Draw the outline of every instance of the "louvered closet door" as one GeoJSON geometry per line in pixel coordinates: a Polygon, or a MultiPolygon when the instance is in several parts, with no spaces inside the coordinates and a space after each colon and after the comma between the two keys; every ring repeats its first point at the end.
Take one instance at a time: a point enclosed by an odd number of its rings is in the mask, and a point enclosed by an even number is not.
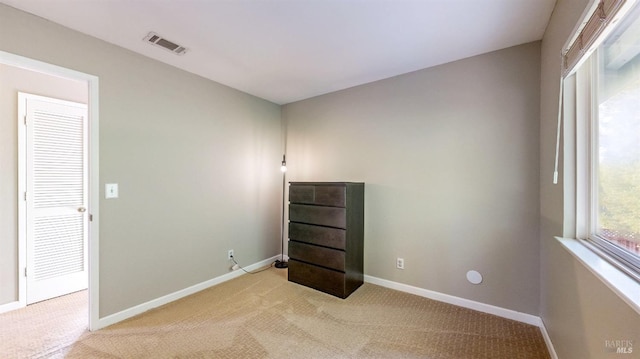
{"type": "Polygon", "coordinates": [[[85,154],[87,146],[87,105],[28,95],[26,99],[27,169],[26,183],[27,223],[26,235],[27,245],[27,303],[29,304],[87,288],[88,281],[87,260],[88,215],[86,211],[87,205],[87,158],[85,154]]]}

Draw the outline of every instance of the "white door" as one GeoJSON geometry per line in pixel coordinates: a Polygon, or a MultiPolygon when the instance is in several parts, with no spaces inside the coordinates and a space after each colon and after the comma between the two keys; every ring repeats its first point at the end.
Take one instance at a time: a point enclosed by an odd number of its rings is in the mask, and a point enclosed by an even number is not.
{"type": "Polygon", "coordinates": [[[88,282],[88,215],[87,211],[88,171],[86,151],[87,147],[87,105],[28,94],[19,93],[20,121],[25,127],[25,167],[26,191],[24,198],[26,205],[26,304],[33,303],[87,288],[88,282]]]}

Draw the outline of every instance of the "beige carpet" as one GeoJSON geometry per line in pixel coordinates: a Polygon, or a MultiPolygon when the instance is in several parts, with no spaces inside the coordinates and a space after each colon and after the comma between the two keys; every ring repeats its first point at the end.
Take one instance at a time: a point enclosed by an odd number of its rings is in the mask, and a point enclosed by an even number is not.
{"type": "Polygon", "coordinates": [[[88,319],[88,300],[86,290],[76,293],[45,301],[11,312],[0,314],[0,358],[4,359],[23,358],[63,358],[65,353],[69,351],[72,345],[87,331],[88,319]]]}
{"type": "MultiPolygon", "coordinates": [[[[69,331],[70,339],[64,344],[53,345],[39,352],[30,352],[27,357],[106,358],[438,358],[446,359],[481,358],[549,358],[543,339],[538,328],[520,323],[365,283],[361,288],[344,300],[286,281],[286,270],[271,269],[255,275],[246,275],[96,332],[86,332],[78,339],[74,331],[69,331]]],[[[15,342],[15,348],[0,344],[4,358],[22,357],[25,343],[9,338],[9,342],[15,342]]],[[[3,343],[7,338],[3,328],[0,335],[3,343]]],[[[5,327],[4,314],[0,316],[0,326],[5,327]]],[[[62,339],[55,335],[48,343],[62,339]]]]}

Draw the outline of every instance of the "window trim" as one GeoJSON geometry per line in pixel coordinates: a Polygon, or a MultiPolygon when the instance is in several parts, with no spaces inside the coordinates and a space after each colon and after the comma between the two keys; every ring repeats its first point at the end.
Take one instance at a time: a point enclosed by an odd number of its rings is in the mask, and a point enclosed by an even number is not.
{"type": "Polygon", "coordinates": [[[634,263],[625,258],[628,254],[623,252],[623,251],[599,236],[592,236],[584,240],[590,245],[589,248],[613,265],[640,283],[640,272],[634,263]]]}
{"type": "Polygon", "coordinates": [[[576,238],[587,243],[589,248],[608,262],[630,276],[636,281],[640,283],[640,261],[631,254],[607,240],[597,235],[598,201],[597,185],[598,181],[598,115],[599,117],[597,92],[599,81],[599,64],[600,58],[599,51],[597,48],[575,73],[575,88],[567,87],[568,91],[574,91],[575,105],[573,116],[575,117],[575,186],[576,194],[575,201],[576,217],[575,230],[576,238]]]}
{"type": "MultiPolygon", "coordinates": [[[[593,176],[597,173],[591,165],[590,159],[597,147],[591,145],[594,134],[592,116],[596,102],[593,97],[592,64],[588,58],[595,46],[583,50],[583,57],[576,64],[581,65],[585,59],[590,65],[577,66],[567,72],[563,66],[561,72],[558,121],[557,152],[562,139],[563,209],[563,230],[562,237],[555,237],[556,241],[580,263],[635,311],[640,315],[640,277],[617,259],[600,248],[588,235],[593,232],[589,218],[596,218],[591,211],[597,211],[597,207],[591,206],[591,197],[593,176]],[[589,70],[589,76],[586,80],[580,74],[589,70]],[[587,118],[589,121],[577,121],[578,118],[587,118]]],[[[579,35],[598,4],[602,0],[591,0],[582,17],[582,21],[577,24],[573,36],[568,39],[561,55],[564,56],[566,50],[579,35]]],[[[616,19],[611,24],[624,17],[637,0],[626,0],[624,8],[616,14],[616,19]]],[[[615,26],[608,26],[600,35],[596,42],[606,37],[615,26]]]]}

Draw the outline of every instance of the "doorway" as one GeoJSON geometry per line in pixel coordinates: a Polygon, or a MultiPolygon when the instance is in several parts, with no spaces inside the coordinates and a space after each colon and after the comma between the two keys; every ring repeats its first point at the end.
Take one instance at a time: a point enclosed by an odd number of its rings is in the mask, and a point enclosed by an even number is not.
{"type": "MultiPolygon", "coordinates": [[[[36,74],[42,74],[79,83],[85,90],[88,105],[86,110],[88,119],[86,126],[87,138],[87,154],[86,159],[88,174],[86,182],[87,194],[85,201],[86,205],[75,207],[74,217],[78,217],[77,212],[83,219],[83,231],[86,231],[88,240],[84,250],[84,260],[88,261],[84,277],[88,280],[88,305],[89,311],[88,326],[91,331],[99,327],[98,296],[99,285],[98,260],[98,202],[99,198],[98,167],[98,77],[16,55],[0,51],[0,64],[36,74]]],[[[6,311],[23,307],[33,300],[27,298],[27,282],[28,266],[26,240],[17,241],[19,237],[24,239],[28,221],[25,215],[26,201],[18,200],[17,221],[17,232],[15,236],[15,253],[16,263],[11,263],[11,269],[9,273],[15,282],[16,294],[0,293],[0,313],[6,311]]],[[[26,190],[22,184],[18,190],[18,184],[25,182],[16,179],[13,191],[20,197],[26,190]]],[[[14,108],[17,103],[17,92],[12,100],[14,108]]],[[[13,285],[9,285],[5,287],[12,291],[13,285]]],[[[4,267],[0,266],[1,272],[6,272],[4,267]]],[[[20,167],[16,173],[24,172],[20,167]]],[[[11,116],[14,123],[17,116],[11,116]]]]}

